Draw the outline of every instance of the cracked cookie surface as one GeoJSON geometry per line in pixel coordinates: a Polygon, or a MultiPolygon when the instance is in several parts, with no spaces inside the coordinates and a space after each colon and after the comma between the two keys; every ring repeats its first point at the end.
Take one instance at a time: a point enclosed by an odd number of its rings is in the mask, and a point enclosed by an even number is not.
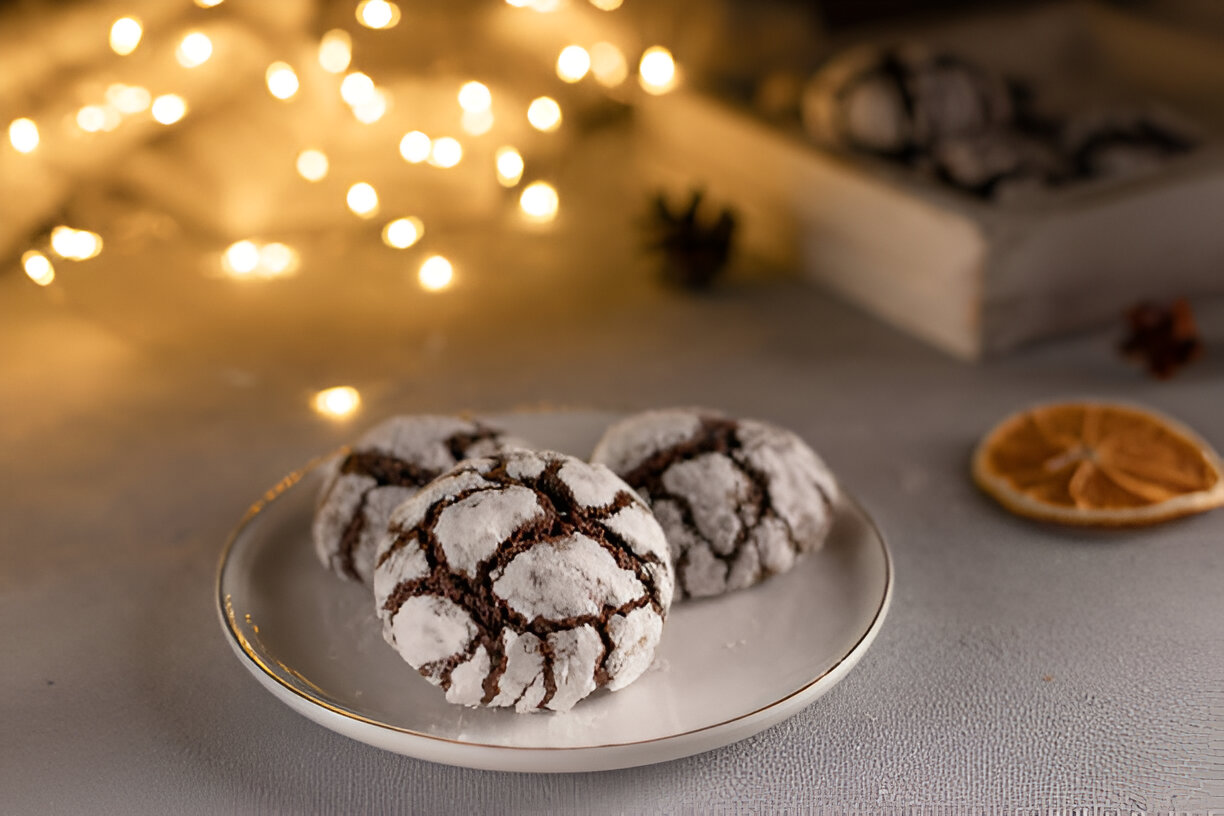
{"type": "Polygon", "coordinates": [[[372,580],[375,552],[393,509],[460,460],[487,455],[519,444],[496,429],[477,422],[453,416],[416,415],[392,417],[368,431],[352,447],[348,453],[328,463],[312,527],[312,536],[317,554],[322,563],[339,576],[369,584],[372,580]]]}
{"type": "Polygon", "coordinates": [[[594,450],[592,461],[608,466],[647,500],[666,535],[675,569],[677,598],[710,596],[751,586],[771,575],[789,570],[800,555],[821,546],[830,528],[838,492],[836,481],[821,459],[795,433],[761,421],[732,419],[710,411],[674,409],[643,412],[629,417],[609,428],[594,450]]]}
{"type": "Polygon", "coordinates": [[[518,450],[463,462],[395,509],[378,552],[373,591],[385,638],[425,679],[445,689],[447,701],[472,706],[512,707],[521,712],[543,709],[565,711],[601,686],[616,691],[636,679],[650,665],[672,599],[674,579],[664,534],[641,498],[609,470],[555,452],[518,450]]]}

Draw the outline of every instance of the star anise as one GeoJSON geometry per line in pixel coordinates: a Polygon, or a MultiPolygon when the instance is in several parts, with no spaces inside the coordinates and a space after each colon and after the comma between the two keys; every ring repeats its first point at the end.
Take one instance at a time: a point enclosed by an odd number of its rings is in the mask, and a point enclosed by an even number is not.
{"type": "Polygon", "coordinates": [[[1147,301],[1138,303],[1126,312],[1129,333],[1119,348],[1124,354],[1145,364],[1151,374],[1160,379],[1168,379],[1182,366],[1201,356],[1204,350],[1189,302],[1184,298],[1179,298],[1166,305],[1147,301]]]}
{"type": "Polygon", "coordinates": [[[689,289],[707,289],[729,260],[736,221],[732,211],[724,207],[710,224],[698,217],[704,194],[701,190],[695,190],[691,195],[688,205],[679,211],[673,211],[662,192],[654,197],[652,216],[648,225],[650,233],[648,247],[662,252],[664,280],[689,289]]]}

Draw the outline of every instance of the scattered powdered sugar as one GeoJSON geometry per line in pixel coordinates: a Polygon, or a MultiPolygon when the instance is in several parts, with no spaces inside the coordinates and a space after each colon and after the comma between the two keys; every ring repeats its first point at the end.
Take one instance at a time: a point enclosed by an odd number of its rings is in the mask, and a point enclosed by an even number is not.
{"type": "Polygon", "coordinates": [[[434,533],[446,556],[447,562],[453,570],[474,577],[478,566],[496,552],[501,542],[508,538],[524,523],[543,514],[534,491],[524,487],[513,486],[500,490],[486,490],[475,493],[443,510],[434,526],[434,533]]]}
{"type": "Polygon", "coordinates": [[[669,556],[666,540],[662,534],[658,522],[646,507],[638,503],[634,503],[619,510],[603,523],[604,527],[627,541],[635,553],[641,555],[650,554],[666,560],[669,556]]]}
{"type": "Polygon", "coordinates": [[[465,469],[436,479],[414,495],[420,496],[420,501],[402,503],[393,512],[389,519],[389,527],[403,530],[411,528],[423,521],[425,511],[436,502],[452,499],[461,494],[469,491],[489,487],[487,482],[477,471],[465,469]]]}
{"type": "Polygon", "coordinates": [[[748,478],[727,456],[709,452],[674,464],[662,474],[662,484],[668,492],[687,502],[699,533],[717,554],[729,556],[734,550],[742,528],[737,509],[747,497],[750,485],[748,478]]]}
{"type": "Polygon", "coordinates": [[[425,595],[407,598],[391,622],[391,634],[395,645],[415,666],[422,666],[449,658],[455,654],[463,653],[476,634],[476,628],[469,614],[460,606],[447,598],[425,595]]]}
{"type": "Polygon", "coordinates": [[[693,437],[701,428],[701,419],[698,412],[679,409],[667,409],[643,412],[629,417],[609,427],[592,454],[591,461],[604,464],[617,474],[626,472],[658,451],[677,445],[693,437]]]}
{"type": "Polygon", "coordinates": [[[478,646],[472,657],[454,668],[450,674],[451,684],[446,693],[446,698],[449,702],[465,705],[477,705],[483,694],[483,682],[490,669],[489,655],[483,646],[478,646]]]}
{"type": "Polygon", "coordinates": [[[654,645],[661,638],[663,621],[648,608],[637,608],[624,615],[613,616],[608,623],[608,631],[615,646],[606,663],[609,672],[614,678],[607,686],[614,691],[620,689],[628,682],[625,678],[635,678],[641,675],[649,665],[654,653],[654,645]]]}
{"type": "Polygon", "coordinates": [[[603,465],[595,466],[576,460],[563,465],[558,472],[558,478],[567,485],[577,503],[583,506],[593,508],[611,504],[624,488],[624,482],[603,465]]]}
{"type": "MultiPolygon", "coordinates": [[[[416,580],[425,576],[429,571],[428,561],[418,541],[412,540],[392,552],[388,558],[388,562],[383,569],[375,570],[373,580],[374,592],[377,597],[386,597],[392,593],[399,582],[416,580]]],[[[380,551],[390,546],[385,537],[380,546],[380,551]]]]}
{"type": "Polygon", "coordinates": [[[585,624],[577,628],[562,630],[549,635],[547,640],[553,652],[552,667],[556,690],[551,701],[554,710],[567,711],[578,701],[587,696],[597,687],[594,674],[604,647],[601,638],[590,625],[585,624]]]}
{"type": "Polygon", "coordinates": [[[619,607],[639,596],[645,590],[640,581],[631,573],[620,568],[607,550],[589,537],[576,533],[560,540],[542,542],[516,556],[494,580],[493,589],[512,609],[530,619],[538,617],[558,619],[587,615],[598,615],[604,607],[619,607]]]}

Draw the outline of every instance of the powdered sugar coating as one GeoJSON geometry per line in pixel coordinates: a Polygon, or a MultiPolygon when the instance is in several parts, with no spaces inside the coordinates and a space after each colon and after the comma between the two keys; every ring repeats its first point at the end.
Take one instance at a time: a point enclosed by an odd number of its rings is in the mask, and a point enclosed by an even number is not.
{"type": "Polygon", "coordinates": [[[328,464],[312,529],[315,550],[323,564],[343,577],[369,583],[372,578],[376,548],[393,510],[442,472],[464,458],[482,456],[522,444],[503,435],[499,430],[455,416],[395,416],[371,429],[356,442],[349,453],[328,464]]]}
{"type": "Polygon", "coordinates": [[[837,481],[815,452],[794,433],[762,421],[729,419],[714,412],[672,408],[633,415],[609,428],[591,456],[594,462],[608,464],[648,501],[658,522],[665,531],[681,597],[703,597],[746,587],[792,567],[799,555],[821,546],[829,530],[838,493],[837,481]]]}
{"type": "Polygon", "coordinates": [[[673,594],[674,578],[664,535],[640,497],[606,468],[553,452],[519,450],[461,463],[395,510],[379,548],[374,580],[375,597],[385,639],[424,677],[445,689],[448,701],[464,704],[564,711],[600,687],[623,688],[649,667],[673,594]],[[454,609],[461,610],[475,632],[467,641],[460,637],[454,609]],[[426,612],[437,612],[442,621],[423,619],[426,612]]]}

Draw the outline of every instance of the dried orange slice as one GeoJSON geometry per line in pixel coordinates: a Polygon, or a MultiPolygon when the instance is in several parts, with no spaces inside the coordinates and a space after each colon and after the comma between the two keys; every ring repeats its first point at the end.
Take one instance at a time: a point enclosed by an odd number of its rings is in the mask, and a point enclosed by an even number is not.
{"type": "Polygon", "coordinates": [[[1115,527],[1145,525],[1204,511],[1224,504],[1224,465],[1212,447],[1179,422],[1150,410],[1134,406],[1094,402],[1075,402],[1036,406],[1006,418],[983,438],[974,455],[972,467],[975,483],[1009,510],[1027,517],[1069,524],[1115,527]]]}

